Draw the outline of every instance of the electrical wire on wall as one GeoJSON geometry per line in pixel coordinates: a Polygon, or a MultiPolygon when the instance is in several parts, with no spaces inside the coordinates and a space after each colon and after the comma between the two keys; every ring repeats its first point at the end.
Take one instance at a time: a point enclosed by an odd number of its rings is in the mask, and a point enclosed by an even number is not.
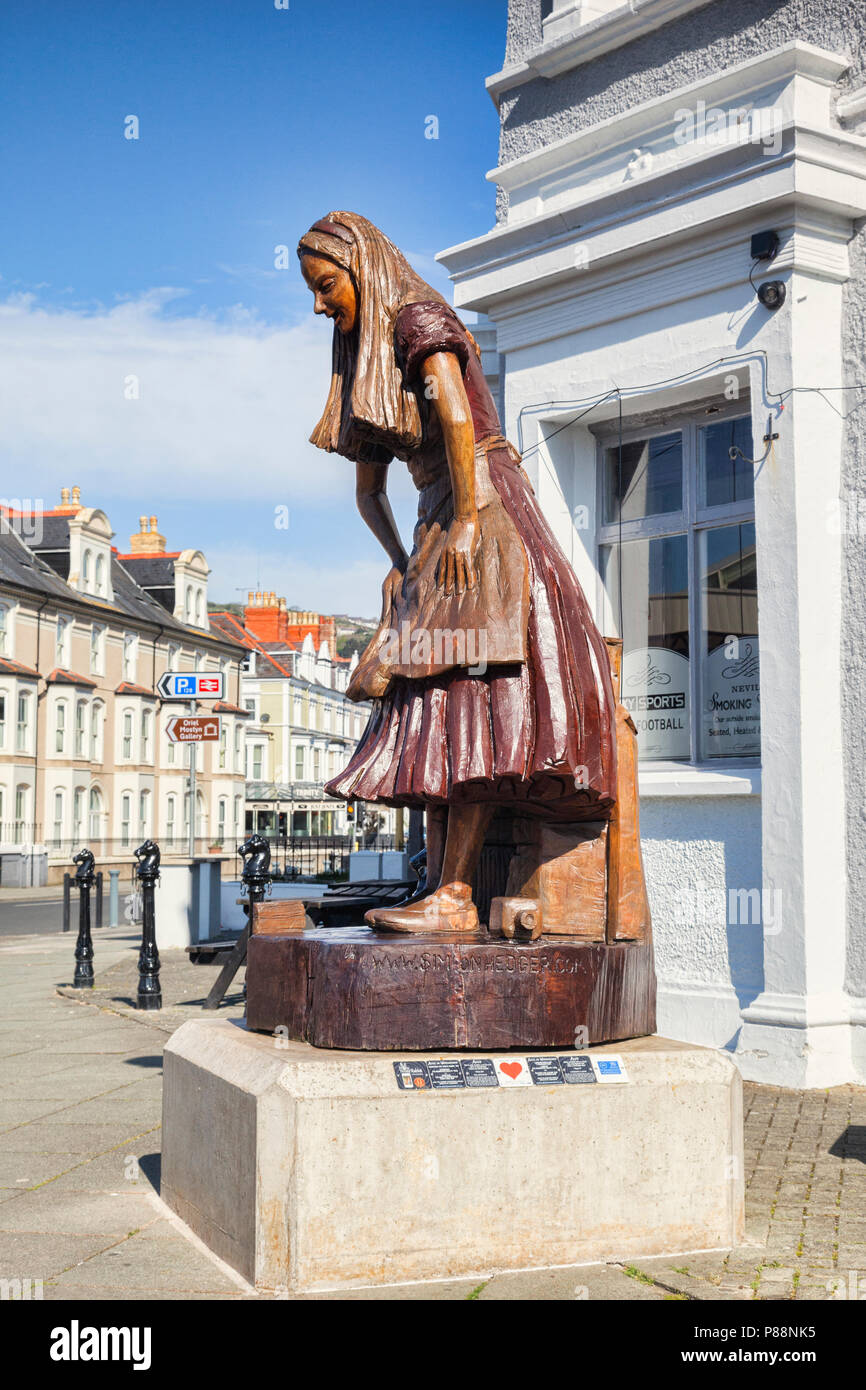
{"type": "MultiPolygon", "coordinates": [[[[615,396],[617,400],[617,524],[616,563],[617,567],[619,634],[625,652],[623,550],[623,397],[644,395],[649,391],[697,380],[706,373],[733,364],[753,360],[756,355],[764,360],[764,397],[775,399],[778,418],[784,410],[787,399],[798,393],[817,393],[844,422],[861,408],[862,401],[847,412],[839,411],[825,393],[851,390],[866,391],[866,382],[837,386],[792,386],[781,392],[772,391],[768,384],[768,357],[762,348],[748,353],[720,358],[687,372],[630,387],[625,391],[617,385],[587,403],[579,402],[583,407],[578,413],[554,429],[527,450],[523,450],[523,417],[526,413],[570,404],[570,402],[540,402],[522,407],[518,416],[518,436],[523,463],[535,453],[540,454],[557,487],[561,486],[542,450],[553,438],[567,430],[615,396]]],[[[735,489],[736,460],[740,459],[758,472],[773,451],[774,445],[781,435],[773,429],[773,417],[770,413],[762,443],[767,447],[757,460],[748,456],[734,443],[734,424],[731,430],[731,441],[728,452],[732,468],[731,487],[735,489]]],[[[743,581],[744,560],[742,524],[738,522],[740,629],[742,634],[745,622],[743,581]]]]}
{"type": "MultiPolygon", "coordinates": [[[[653,381],[634,385],[624,390],[617,387],[607,390],[588,401],[544,401],[522,406],[518,414],[518,446],[524,461],[537,452],[552,439],[573,425],[614,396],[638,396],[669,386],[698,381],[704,375],[725,366],[753,360],[756,356],[762,358],[766,376],[768,365],[767,352],[761,348],[745,353],[726,356],[701,365],[689,371],[653,381]],[[545,409],[560,409],[572,404],[583,406],[579,413],[552,431],[536,444],[523,450],[523,415],[545,409]]],[[[866,382],[835,386],[791,386],[780,392],[772,391],[766,383],[763,391],[767,398],[775,398],[780,412],[784,410],[786,399],[797,393],[816,393],[845,421],[860,408],[860,404],[845,413],[838,411],[824,393],[854,390],[866,390],[866,382]]]]}

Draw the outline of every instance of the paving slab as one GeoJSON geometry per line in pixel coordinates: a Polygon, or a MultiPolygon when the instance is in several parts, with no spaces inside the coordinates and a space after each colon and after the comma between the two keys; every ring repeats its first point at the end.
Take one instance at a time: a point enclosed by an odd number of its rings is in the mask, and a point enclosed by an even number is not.
{"type": "Polygon", "coordinates": [[[37,1186],[56,1177],[81,1163],[81,1155],[69,1153],[37,1153],[25,1151],[4,1152],[5,1135],[0,1150],[0,1187],[24,1189],[37,1186]]]}
{"type": "Polygon", "coordinates": [[[53,1119],[63,1122],[87,1123],[120,1125],[128,1130],[135,1125],[139,1132],[160,1124],[161,1118],[161,1097],[157,1094],[143,1095],[127,1098],[118,1098],[114,1093],[77,1102],[62,1110],[54,1113],[53,1119]]]}
{"type": "Polygon", "coordinates": [[[53,1117],[49,1120],[38,1120],[5,1132],[2,1145],[9,1154],[19,1151],[39,1153],[63,1152],[85,1156],[94,1156],[115,1149],[122,1144],[140,1139],[148,1132],[155,1132],[158,1127],[139,1122],[138,1117],[132,1116],[128,1124],[92,1124],[60,1123],[53,1117]]]}
{"type": "Polygon", "coordinates": [[[8,1099],[0,1100],[0,1133],[62,1110],[70,1103],[66,1099],[58,1098],[38,1100],[33,1098],[8,1099]]]}
{"type": "Polygon", "coordinates": [[[636,1260],[634,1266],[600,1264],[542,1271],[529,1271],[494,1275],[479,1294],[479,1301],[523,1301],[534,1300],[579,1302],[588,1301],[663,1301],[668,1290],[657,1287],[644,1271],[644,1261],[636,1260]]]}
{"type": "Polygon", "coordinates": [[[81,1160],[80,1155],[74,1164],[56,1176],[52,1183],[59,1190],[101,1192],[147,1192],[155,1190],[159,1168],[159,1135],[148,1135],[142,1140],[123,1144],[108,1152],[90,1160],[81,1160]]]}
{"type": "Polygon", "coordinates": [[[138,1233],[115,1245],[92,1255],[67,1274],[59,1274],[55,1281],[56,1288],[62,1289],[66,1283],[76,1287],[92,1287],[94,1297],[100,1297],[102,1289],[127,1290],[135,1289],[144,1290],[169,1286],[180,1298],[188,1291],[211,1292],[237,1292],[238,1284],[220,1269],[214,1261],[180,1235],[160,1240],[143,1238],[143,1233],[138,1233]]]}
{"type": "Polygon", "coordinates": [[[144,1193],[87,1193],[56,1190],[50,1185],[23,1194],[20,1201],[0,1207],[0,1232],[29,1232],[43,1234],[52,1233],[125,1236],[161,1219],[152,1199],[144,1193]]]}
{"type": "Polygon", "coordinates": [[[9,1279],[18,1278],[44,1279],[61,1275],[68,1270],[76,1270],[92,1257],[113,1243],[114,1237],[97,1235],[47,1234],[0,1231],[0,1277],[9,1279]]]}

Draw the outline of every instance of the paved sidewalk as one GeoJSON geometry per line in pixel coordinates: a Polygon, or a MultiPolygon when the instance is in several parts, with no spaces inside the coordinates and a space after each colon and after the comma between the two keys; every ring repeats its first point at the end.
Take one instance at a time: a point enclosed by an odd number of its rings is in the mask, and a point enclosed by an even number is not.
{"type": "MultiPolygon", "coordinates": [[[[166,1007],[161,1014],[138,1014],[131,1005],[137,976],[138,937],[121,927],[95,935],[97,989],[78,1000],[56,992],[72,978],[74,935],[6,938],[0,946],[0,1046],[4,1079],[0,1108],[0,1280],[42,1280],[45,1299],[261,1299],[242,1278],[207,1251],[158,1199],[162,1049],[173,1027],[197,1013],[218,967],[190,965],[183,952],[166,952],[162,974],[166,1007]]],[[[747,1244],[733,1251],[621,1262],[354,1292],[351,1299],[398,1300],[804,1300],[866,1296],[866,1088],[843,1087],[821,1092],[798,1092],[746,1084],[747,1244]]],[[[240,1018],[243,1004],[238,979],[221,1014],[240,1018]]]]}

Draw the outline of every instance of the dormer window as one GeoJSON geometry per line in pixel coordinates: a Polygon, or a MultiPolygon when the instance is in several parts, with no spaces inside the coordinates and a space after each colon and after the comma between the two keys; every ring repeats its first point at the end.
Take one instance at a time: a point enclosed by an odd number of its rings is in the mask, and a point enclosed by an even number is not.
{"type": "Polygon", "coordinates": [[[85,592],[90,592],[92,572],[93,568],[92,561],[92,555],[90,549],[85,549],[83,553],[82,562],[82,587],[85,592]]]}
{"type": "Polygon", "coordinates": [[[95,568],[95,595],[102,597],[106,597],[106,561],[104,555],[100,554],[96,557],[95,568]]]}

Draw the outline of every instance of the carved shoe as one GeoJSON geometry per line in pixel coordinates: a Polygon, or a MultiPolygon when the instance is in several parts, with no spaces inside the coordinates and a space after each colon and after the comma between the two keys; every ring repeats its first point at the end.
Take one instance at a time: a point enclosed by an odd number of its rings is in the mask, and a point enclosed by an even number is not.
{"type": "Polygon", "coordinates": [[[455,932],[470,933],[478,931],[479,923],[477,911],[472,899],[470,886],[465,884],[451,884],[438,890],[410,906],[386,909],[380,908],[372,909],[365,914],[365,921],[371,926],[384,930],[406,933],[455,932]]]}

